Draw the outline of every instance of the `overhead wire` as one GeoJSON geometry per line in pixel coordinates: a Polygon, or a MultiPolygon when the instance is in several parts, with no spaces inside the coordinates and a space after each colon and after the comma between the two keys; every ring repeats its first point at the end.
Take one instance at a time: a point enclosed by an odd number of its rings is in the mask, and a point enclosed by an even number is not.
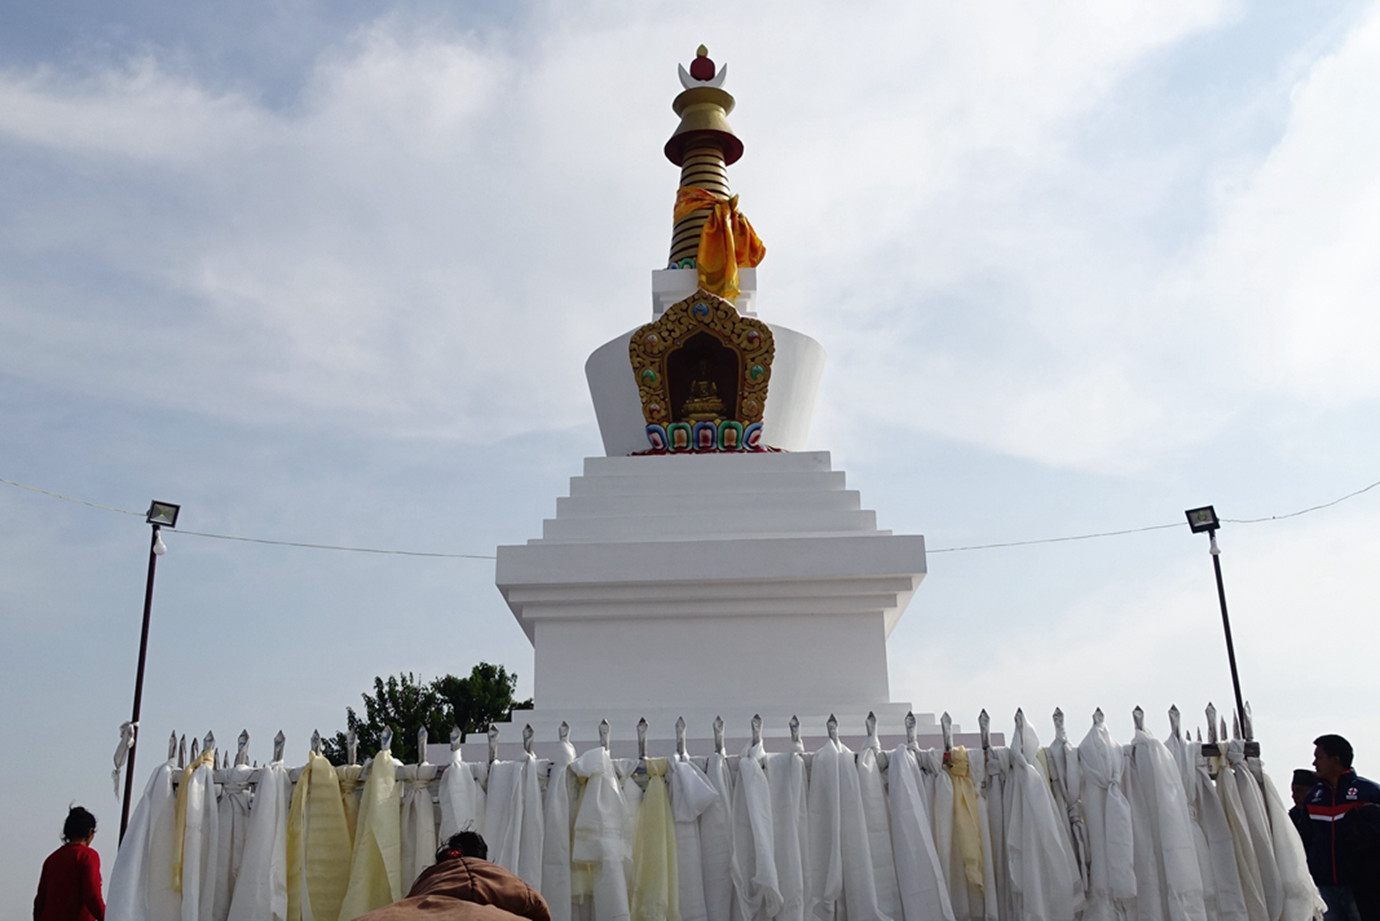
{"type": "MultiPolygon", "coordinates": [[[[927,553],[942,553],[992,549],[1083,540],[1124,535],[1185,526],[1186,520],[1169,523],[1112,531],[1018,541],[944,548],[927,548],[927,553]]],[[[1332,507],[1380,486],[1380,480],[1333,500],[1284,514],[1253,518],[1221,518],[1222,523],[1253,524],[1286,520],[1316,511],[1332,507]]]]}
{"type": "Polygon", "coordinates": [[[62,494],[37,487],[20,483],[9,479],[0,478],[0,483],[65,501],[76,503],[95,509],[120,513],[137,517],[143,517],[144,513],[121,509],[62,494]]]}
{"type": "Polygon", "coordinates": [[[1362,488],[1340,497],[1331,501],[1282,515],[1248,519],[1221,519],[1230,523],[1250,524],[1281,520],[1297,517],[1305,514],[1334,506],[1342,502],[1360,495],[1380,486],[1380,481],[1376,481],[1362,488]]]}
{"type": "Polygon", "coordinates": [[[1041,544],[1077,541],[1116,536],[1180,527],[1187,522],[1175,522],[1120,530],[1065,536],[986,544],[941,548],[927,548],[926,553],[943,553],[993,549],[1041,544]]]}
{"type": "Polygon", "coordinates": [[[217,534],[178,529],[178,533],[213,539],[313,549],[418,557],[474,559],[493,560],[497,558],[493,555],[485,555],[372,548],[311,543],[217,534]]]}
{"type": "MultiPolygon", "coordinates": [[[[356,547],[219,534],[181,529],[176,529],[178,534],[221,540],[325,550],[432,558],[449,558],[495,560],[496,556],[471,554],[356,547]]],[[[0,483],[61,500],[86,506],[92,508],[141,518],[145,517],[145,513],[110,506],[36,487],[0,477],[0,483]]]]}
{"type": "MultiPolygon", "coordinates": [[[[494,560],[494,555],[436,552],[349,546],[241,536],[177,529],[179,534],[211,539],[343,552],[430,558],[494,560]]],[[[1120,536],[1185,526],[1186,520],[1140,527],[1072,535],[993,543],[926,549],[929,554],[974,551],[1088,540],[1120,536]]],[[[1286,520],[1331,507],[1380,487],[1380,480],[1330,501],[1283,514],[1254,518],[1222,518],[1222,523],[1255,524],[1286,520]]],[[[143,518],[145,513],[110,506],[48,490],[0,477],[0,483],[63,501],[71,502],[95,509],[143,518]]]]}

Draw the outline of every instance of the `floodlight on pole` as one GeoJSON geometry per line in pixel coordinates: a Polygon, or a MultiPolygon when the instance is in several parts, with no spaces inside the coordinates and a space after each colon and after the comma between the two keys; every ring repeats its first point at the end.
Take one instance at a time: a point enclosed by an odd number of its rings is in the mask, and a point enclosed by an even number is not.
{"type": "Polygon", "coordinates": [[[1220,563],[1220,551],[1215,534],[1221,523],[1212,505],[1187,510],[1185,513],[1192,533],[1208,533],[1210,540],[1210,553],[1213,563],[1236,706],[1238,724],[1245,739],[1250,741],[1253,731],[1247,717],[1240,685],[1220,563]]]}
{"type": "Polygon", "coordinates": [[[146,521],[151,525],[164,526],[175,528],[180,509],[180,505],[156,501],[151,502],[150,508],[146,516],[146,521]]]}
{"type": "Polygon", "coordinates": [[[1199,508],[1187,510],[1186,514],[1192,533],[1213,532],[1221,525],[1212,505],[1199,508]]]}
{"type": "Polygon", "coordinates": [[[180,509],[179,505],[154,500],[151,504],[146,516],[146,521],[152,528],[140,642],[131,720],[131,738],[128,748],[124,794],[122,804],[119,838],[121,842],[127,830],[134,775],[135,759],[140,729],[139,725],[156,564],[157,558],[167,551],[161,537],[161,527],[175,528],[180,509]]]}

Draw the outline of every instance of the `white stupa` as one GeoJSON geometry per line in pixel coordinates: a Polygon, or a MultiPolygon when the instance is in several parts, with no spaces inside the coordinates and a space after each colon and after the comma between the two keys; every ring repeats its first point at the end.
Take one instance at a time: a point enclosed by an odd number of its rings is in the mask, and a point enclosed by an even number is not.
{"type": "MultiPolygon", "coordinates": [[[[554,740],[560,723],[567,723],[572,741],[596,740],[600,720],[609,720],[615,744],[631,742],[638,719],[645,718],[653,752],[667,750],[678,717],[685,718],[689,739],[709,739],[715,716],[723,717],[730,739],[746,737],[752,715],[761,714],[767,736],[784,736],[794,715],[804,736],[822,737],[831,713],[845,735],[860,736],[869,711],[888,735],[900,734],[909,703],[891,701],[885,643],[926,572],[924,537],[882,531],[825,452],[805,449],[825,358],[824,348],[805,334],[756,318],[756,266],[764,251],[729,190],[726,167],[741,157],[742,145],[726,121],[735,100],[721,86],[724,76],[701,47],[672,106],[682,120],[664,152],[682,170],[668,268],[652,272],[652,322],[618,335],[588,357],[586,372],[607,456],[588,458],[537,539],[497,549],[497,585],[535,649],[534,710],[514,712],[514,722],[499,727],[504,742],[516,742],[525,723],[539,742],[554,740]]],[[[932,715],[917,716],[921,736],[938,734],[932,715]]]]}

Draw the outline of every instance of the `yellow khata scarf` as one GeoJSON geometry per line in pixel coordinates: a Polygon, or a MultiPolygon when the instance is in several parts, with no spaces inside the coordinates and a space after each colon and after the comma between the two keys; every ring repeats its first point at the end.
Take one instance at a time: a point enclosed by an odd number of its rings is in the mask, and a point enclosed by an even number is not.
{"type": "Polygon", "coordinates": [[[349,881],[340,912],[341,918],[352,918],[402,899],[401,873],[400,786],[395,778],[399,761],[384,749],[376,755],[369,769],[362,796],[349,874],[349,881]]]}
{"type": "Polygon", "coordinates": [[[363,769],[361,764],[337,766],[335,770],[346,818],[346,823],[352,843],[355,835],[360,799],[360,779],[363,769]]]}
{"type": "Polygon", "coordinates": [[[646,762],[648,784],[639,809],[634,841],[634,862],[630,911],[631,921],[680,921],[678,872],[674,818],[669,800],[665,777],[668,770],[668,758],[649,758],[646,762]]]}
{"type": "Polygon", "coordinates": [[[335,769],[324,756],[312,752],[308,765],[302,771],[292,797],[287,834],[288,921],[301,921],[304,915],[321,919],[337,919],[348,884],[351,855],[351,837],[335,769]],[[310,908],[309,914],[303,911],[304,896],[310,908]]]}
{"type": "Polygon", "coordinates": [[[970,771],[968,750],[963,746],[953,746],[950,755],[949,769],[953,780],[954,794],[954,843],[959,849],[967,882],[981,892],[984,885],[983,861],[977,792],[970,771]]]}
{"type": "MultiPolygon", "coordinates": [[[[597,864],[572,859],[571,868],[571,898],[578,901],[590,900],[593,896],[594,880],[598,870],[597,864]]],[[[588,778],[575,775],[577,786],[576,797],[570,812],[572,824],[579,814],[588,786],[588,778]]]]}
{"type": "Polygon", "coordinates": [[[202,753],[195,761],[185,767],[180,781],[175,805],[174,822],[175,844],[174,848],[172,885],[175,892],[182,893],[183,854],[185,839],[189,781],[196,770],[203,765],[214,765],[215,749],[211,748],[202,753]]]}
{"type": "Polygon", "coordinates": [[[765,256],[765,247],[744,215],[737,210],[738,195],[725,199],[699,187],[683,187],[678,190],[673,220],[678,221],[695,211],[712,209],[702,230],[696,259],[699,287],[730,300],[735,299],[739,293],[738,267],[756,267],[765,256]]]}

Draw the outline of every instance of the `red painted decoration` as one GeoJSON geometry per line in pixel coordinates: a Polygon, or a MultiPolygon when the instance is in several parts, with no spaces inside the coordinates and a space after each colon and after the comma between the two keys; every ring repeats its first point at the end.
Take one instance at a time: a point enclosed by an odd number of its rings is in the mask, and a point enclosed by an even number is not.
{"type": "Polygon", "coordinates": [[[716,67],[713,61],[706,55],[696,56],[689,69],[692,78],[701,81],[707,81],[713,78],[716,72],[716,67]]]}

